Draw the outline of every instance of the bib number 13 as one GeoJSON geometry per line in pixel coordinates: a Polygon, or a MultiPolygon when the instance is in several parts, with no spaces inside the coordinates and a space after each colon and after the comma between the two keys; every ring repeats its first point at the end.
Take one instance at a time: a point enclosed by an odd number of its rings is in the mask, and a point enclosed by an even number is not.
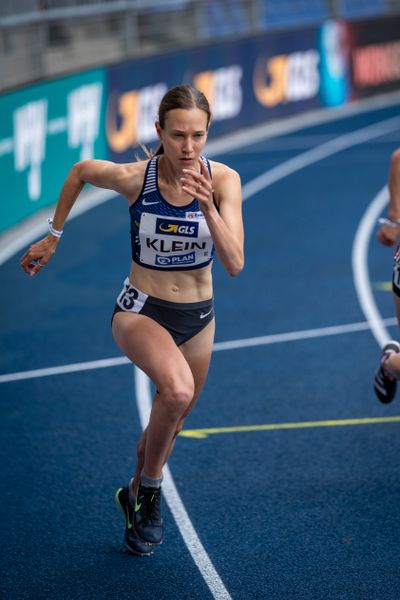
{"type": "Polygon", "coordinates": [[[134,308],[135,302],[139,296],[139,292],[134,287],[130,286],[125,286],[125,288],[118,299],[118,302],[124,310],[130,311],[134,308]]]}

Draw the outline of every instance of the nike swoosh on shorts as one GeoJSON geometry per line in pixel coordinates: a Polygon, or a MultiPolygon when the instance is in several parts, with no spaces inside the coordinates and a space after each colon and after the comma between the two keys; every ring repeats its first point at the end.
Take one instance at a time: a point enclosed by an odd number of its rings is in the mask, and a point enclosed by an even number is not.
{"type": "Polygon", "coordinates": [[[213,307],[211,310],[206,313],[201,313],[200,318],[201,319],[203,319],[209,315],[213,312],[213,307]]]}

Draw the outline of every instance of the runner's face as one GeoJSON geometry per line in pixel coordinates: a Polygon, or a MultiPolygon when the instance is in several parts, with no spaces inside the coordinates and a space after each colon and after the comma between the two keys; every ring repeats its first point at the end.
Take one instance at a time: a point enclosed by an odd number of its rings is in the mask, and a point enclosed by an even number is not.
{"type": "Polygon", "coordinates": [[[164,153],[176,168],[180,170],[184,168],[193,167],[197,168],[199,158],[205,145],[207,138],[207,116],[206,112],[198,108],[188,109],[174,109],[169,111],[166,116],[164,129],[157,123],[156,128],[164,149],[164,153]]]}

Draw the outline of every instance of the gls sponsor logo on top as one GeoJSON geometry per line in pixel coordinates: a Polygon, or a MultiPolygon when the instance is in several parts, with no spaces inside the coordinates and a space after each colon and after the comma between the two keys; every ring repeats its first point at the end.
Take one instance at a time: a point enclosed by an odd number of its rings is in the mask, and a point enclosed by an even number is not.
{"type": "Polygon", "coordinates": [[[156,226],[155,233],[159,234],[190,237],[198,237],[198,223],[192,222],[189,223],[184,221],[174,221],[157,218],[156,222],[156,226]]]}

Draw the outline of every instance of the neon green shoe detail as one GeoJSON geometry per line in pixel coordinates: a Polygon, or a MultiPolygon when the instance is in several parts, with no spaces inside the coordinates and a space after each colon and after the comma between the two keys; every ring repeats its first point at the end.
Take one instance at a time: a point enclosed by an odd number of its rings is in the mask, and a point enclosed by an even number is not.
{"type": "Polygon", "coordinates": [[[126,494],[126,489],[122,488],[120,488],[116,491],[115,496],[115,501],[117,506],[119,507],[123,514],[125,519],[127,529],[131,529],[132,527],[132,521],[129,509],[129,504],[125,501],[127,500],[126,498],[124,503],[122,503],[120,498],[120,494],[126,494]]]}

